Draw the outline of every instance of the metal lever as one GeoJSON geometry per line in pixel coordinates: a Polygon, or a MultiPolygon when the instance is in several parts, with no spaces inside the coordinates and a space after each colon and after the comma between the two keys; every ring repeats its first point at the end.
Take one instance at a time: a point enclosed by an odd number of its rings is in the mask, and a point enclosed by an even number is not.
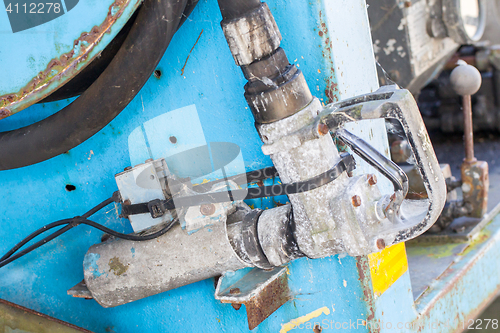
{"type": "Polygon", "coordinates": [[[344,129],[338,129],[335,134],[341,141],[351,148],[351,150],[389,179],[393,184],[395,192],[390,201],[384,208],[386,217],[392,222],[396,222],[401,205],[408,192],[409,186],[408,178],[404,171],[395,163],[386,157],[365,141],[355,135],[344,129]]]}

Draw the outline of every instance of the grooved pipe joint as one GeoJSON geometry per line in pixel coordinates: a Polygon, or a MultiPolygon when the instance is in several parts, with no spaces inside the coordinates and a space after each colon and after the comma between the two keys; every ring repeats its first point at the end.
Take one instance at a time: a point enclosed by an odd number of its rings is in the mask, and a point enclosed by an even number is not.
{"type": "Polygon", "coordinates": [[[266,3],[262,3],[257,9],[250,11],[244,16],[230,20],[223,20],[221,24],[223,30],[228,44],[235,61],[238,66],[248,65],[273,53],[280,45],[282,37],[273,16],[270,11],[266,3]]]}

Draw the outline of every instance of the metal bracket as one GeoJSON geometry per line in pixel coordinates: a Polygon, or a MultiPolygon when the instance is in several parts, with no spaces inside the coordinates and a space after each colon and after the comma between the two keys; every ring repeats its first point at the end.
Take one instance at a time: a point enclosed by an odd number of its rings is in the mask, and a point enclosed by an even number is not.
{"type": "Polygon", "coordinates": [[[223,303],[231,303],[235,309],[239,309],[238,305],[245,305],[248,319],[249,328],[251,331],[290,299],[290,294],[288,284],[287,271],[287,267],[279,267],[271,270],[263,270],[256,268],[251,269],[249,268],[243,269],[236,272],[228,272],[219,278],[215,293],[215,298],[223,303]]]}

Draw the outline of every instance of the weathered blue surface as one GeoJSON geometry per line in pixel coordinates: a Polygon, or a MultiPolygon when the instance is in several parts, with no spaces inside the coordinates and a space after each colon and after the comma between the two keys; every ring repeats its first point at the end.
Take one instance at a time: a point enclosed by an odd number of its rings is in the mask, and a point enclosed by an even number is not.
{"type": "MultiPolygon", "coordinates": [[[[142,1],[134,0],[124,2],[126,7],[122,13],[103,35],[86,57],[81,58],[80,47],[85,48],[89,46],[88,41],[75,41],[91,32],[94,27],[101,26],[106,19],[111,6],[116,2],[112,0],[85,0],[77,2],[75,7],[66,8],[62,6],[59,10],[63,14],[55,19],[23,31],[13,33],[6,8],[2,2],[0,6],[0,71],[5,79],[0,80],[0,96],[19,92],[29,84],[31,80],[47,69],[51,60],[58,59],[64,54],[75,51],[71,62],[75,61],[75,67],[79,70],[85,66],[96,56],[103,51],[105,47],[117,34],[133,14],[142,1]]],[[[54,7],[47,4],[37,6],[36,13],[30,13],[30,1],[27,7],[23,7],[20,2],[15,8],[16,1],[8,1],[4,4],[10,3],[11,14],[20,17],[47,15],[47,11],[54,12],[54,7]]],[[[68,80],[71,76],[67,73],[49,85],[41,90],[37,95],[47,95],[68,80]]],[[[57,74],[60,68],[54,65],[51,76],[57,74]]],[[[111,11],[112,15],[116,14],[116,5],[111,11]]],[[[17,113],[18,105],[11,110],[17,113]]],[[[36,113],[36,108],[32,108],[29,112],[36,113]]],[[[73,69],[68,71],[74,73],[73,69]]]]}
{"type": "MultiPolygon", "coordinates": [[[[152,77],[131,104],[111,123],[89,140],[67,153],[37,165],[0,173],[0,254],[6,251],[33,230],[55,220],[78,215],[110,196],[116,189],[114,175],[130,165],[129,136],[137,127],[156,117],[180,108],[196,105],[206,142],[232,142],[241,147],[247,171],[271,165],[270,159],[262,154],[260,140],[254,127],[253,118],[243,96],[244,77],[234,63],[219,25],[221,17],[215,0],[201,2],[174,38],[158,69],[162,72],[161,78],[152,77]],[[68,193],[65,188],[67,184],[75,185],[76,190],[68,193]],[[200,40],[189,54],[201,32],[200,40]]],[[[229,305],[214,300],[214,280],[208,280],[112,309],[104,309],[95,302],[70,297],[65,292],[83,279],[83,257],[90,245],[100,242],[101,232],[81,226],[0,271],[0,297],[97,332],[163,332],[167,331],[202,332],[248,332],[244,307],[237,312],[229,305]]],[[[336,98],[369,92],[376,79],[358,59],[368,58],[368,67],[375,66],[369,60],[374,55],[361,52],[372,47],[363,40],[352,39],[353,50],[350,57],[347,44],[337,58],[328,56],[334,50],[324,45],[332,36],[321,26],[325,17],[322,1],[315,2],[271,0],[269,4],[283,35],[283,46],[291,61],[299,65],[313,93],[327,103],[326,90],[336,98]],[[339,79],[336,73],[340,69],[339,79]]],[[[351,320],[366,319],[367,312],[355,258],[334,256],[320,260],[301,259],[290,265],[289,283],[294,297],[254,331],[260,332],[279,331],[282,324],[326,306],[331,314],[318,317],[313,321],[345,322],[351,320]]],[[[0,122],[0,131],[20,127],[43,118],[61,108],[68,101],[35,106],[0,122]]],[[[348,16],[342,17],[343,12],[364,10],[364,1],[328,0],[330,20],[346,20],[335,25],[350,27],[368,24],[348,16]]],[[[93,219],[121,232],[131,232],[128,220],[117,218],[117,209],[110,205],[93,219]]],[[[340,37],[349,32],[337,31],[340,37]]],[[[271,206],[269,201],[261,204],[265,207],[271,206]]]]}

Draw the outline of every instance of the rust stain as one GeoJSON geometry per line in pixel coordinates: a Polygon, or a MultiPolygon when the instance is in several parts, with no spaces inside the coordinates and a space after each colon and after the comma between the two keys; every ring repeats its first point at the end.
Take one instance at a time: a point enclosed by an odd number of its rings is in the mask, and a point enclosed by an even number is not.
{"type": "Polygon", "coordinates": [[[481,161],[464,161],[461,167],[461,173],[463,185],[462,186],[464,201],[472,205],[472,212],[468,215],[472,217],[480,218],[487,213],[488,194],[489,184],[489,171],[487,162],[481,161]],[[464,190],[465,187],[467,191],[464,190]]]}
{"type": "Polygon", "coordinates": [[[284,274],[272,282],[267,286],[255,297],[245,304],[247,310],[247,314],[249,329],[252,330],[256,327],[290,299],[290,293],[288,285],[288,279],[286,274],[284,274]]]}
{"type": "Polygon", "coordinates": [[[187,65],[188,59],[189,61],[190,56],[193,51],[195,47],[199,41],[204,31],[204,29],[202,29],[195,43],[191,49],[185,61],[184,65],[181,70],[181,76],[184,75],[185,69],[187,65]]]}
{"type": "Polygon", "coordinates": [[[110,266],[109,272],[113,271],[113,273],[117,276],[123,275],[128,269],[129,267],[128,265],[126,266],[116,257],[109,259],[109,268],[110,266]]]}
{"type": "Polygon", "coordinates": [[[358,270],[359,278],[362,286],[363,292],[363,301],[365,302],[367,309],[367,313],[366,324],[370,331],[375,333],[380,332],[380,325],[376,325],[373,321],[375,318],[375,302],[371,279],[370,268],[368,257],[364,256],[356,258],[356,265],[358,270]]]}
{"type": "Polygon", "coordinates": [[[319,11],[319,15],[320,25],[318,33],[320,37],[324,38],[324,45],[319,45],[323,48],[322,54],[324,59],[326,59],[330,71],[330,75],[325,77],[326,84],[325,95],[328,98],[327,103],[331,103],[339,101],[338,94],[338,85],[335,81],[335,69],[333,60],[332,55],[332,44],[330,38],[328,34],[328,29],[324,20],[323,13],[322,11],[319,11]]]}
{"type": "MultiPolygon", "coordinates": [[[[249,329],[252,330],[256,327],[283,305],[292,298],[290,294],[288,283],[287,271],[284,271],[281,275],[266,286],[255,296],[243,303],[232,303],[233,307],[237,310],[241,307],[242,304],[245,305],[247,314],[249,329]]],[[[240,294],[240,288],[234,288],[230,290],[230,294],[235,295],[240,294]]],[[[224,303],[230,303],[227,301],[221,301],[224,303]]]]}
{"type": "Polygon", "coordinates": [[[105,20],[101,25],[95,26],[88,32],[83,32],[78,39],[74,41],[71,51],[63,54],[58,58],[50,60],[45,70],[42,71],[35,77],[23,88],[19,92],[0,96],[0,119],[5,118],[18,111],[15,107],[8,106],[25,100],[32,99],[23,106],[23,109],[50,95],[51,92],[43,90],[56,81],[63,79],[63,82],[80,72],[83,68],[77,69],[78,64],[86,61],[90,53],[101,40],[105,33],[110,33],[111,27],[122,14],[130,0],[116,0],[110,6],[105,20]],[[80,51],[75,53],[75,49],[80,51]]]}

